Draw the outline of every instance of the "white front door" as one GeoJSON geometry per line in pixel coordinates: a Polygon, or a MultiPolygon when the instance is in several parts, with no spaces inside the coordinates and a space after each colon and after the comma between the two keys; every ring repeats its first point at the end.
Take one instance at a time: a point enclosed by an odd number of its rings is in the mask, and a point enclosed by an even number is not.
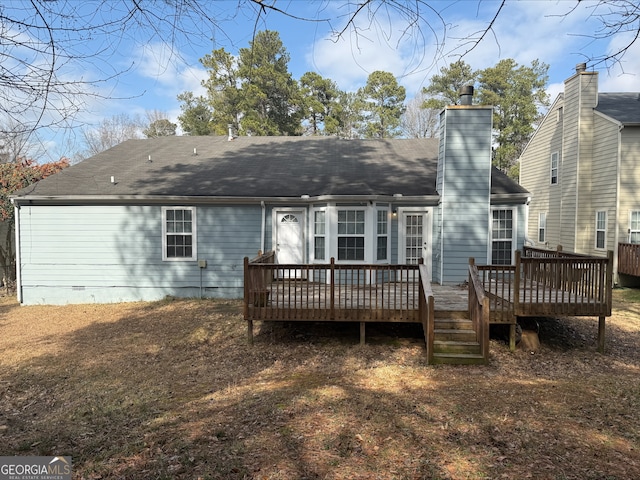
{"type": "MultiPolygon", "coordinates": [[[[277,262],[280,264],[300,264],[304,263],[304,211],[298,210],[283,210],[276,212],[275,219],[275,247],[277,262]]],[[[300,270],[285,271],[283,275],[286,278],[296,278],[300,276],[300,270]]]]}
{"type": "Polygon", "coordinates": [[[425,265],[429,266],[429,271],[431,271],[431,220],[429,210],[423,210],[404,209],[400,212],[399,231],[399,263],[404,264],[418,264],[420,259],[423,259],[425,265]]]}

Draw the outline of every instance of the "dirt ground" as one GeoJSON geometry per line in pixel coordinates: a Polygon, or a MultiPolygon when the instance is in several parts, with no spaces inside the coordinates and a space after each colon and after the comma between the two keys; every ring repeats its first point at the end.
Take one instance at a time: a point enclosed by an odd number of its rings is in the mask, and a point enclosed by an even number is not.
{"type": "Polygon", "coordinates": [[[610,479],[640,479],[640,296],[636,290],[615,290],[614,315],[607,320],[606,354],[597,354],[597,318],[539,319],[540,351],[509,351],[507,341],[496,334],[491,343],[491,358],[489,366],[427,366],[419,325],[374,325],[368,328],[368,345],[359,346],[358,325],[282,324],[256,325],[255,346],[248,346],[240,301],[182,300],[127,304],[20,307],[12,297],[0,297],[0,455],[71,455],[75,479],[610,479]]]}

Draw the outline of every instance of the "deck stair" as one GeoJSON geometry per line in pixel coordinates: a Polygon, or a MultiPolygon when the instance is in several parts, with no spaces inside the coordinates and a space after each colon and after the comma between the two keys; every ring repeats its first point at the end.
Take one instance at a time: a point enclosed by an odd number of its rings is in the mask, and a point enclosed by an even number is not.
{"type": "Polygon", "coordinates": [[[481,353],[481,346],[476,337],[476,333],[473,328],[473,323],[461,312],[457,315],[448,315],[444,318],[440,317],[435,319],[433,355],[434,363],[441,364],[484,364],[484,359],[481,353]]]}

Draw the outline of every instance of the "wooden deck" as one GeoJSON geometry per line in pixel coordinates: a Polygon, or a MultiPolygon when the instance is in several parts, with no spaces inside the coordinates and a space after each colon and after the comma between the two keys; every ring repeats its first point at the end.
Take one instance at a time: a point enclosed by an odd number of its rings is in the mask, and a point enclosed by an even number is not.
{"type": "MultiPolygon", "coordinates": [[[[312,321],[418,322],[418,290],[419,282],[413,280],[409,283],[399,285],[395,282],[387,282],[363,286],[337,285],[332,291],[327,284],[298,279],[294,280],[285,279],[274,281],[254,295],[248,307],[252,311],[262,320],[297,320],[304,319],[312,321]],[[330,307],[333,296],[334,307],[330,307]]],[[[468,286],[444,286],[437,284],[430,284],[436,305],[436,315],[446,316],[452,312],[468,312],[468,286]]]]}
{"type": "Polygon", "coordinates": [[[331,264],[283,265],[274,263],[273,253],[245,260],[245,296],[244,315],[249,325],[249,338],[252,342],[252,321],[325,321],[360,322],[362,333],[366,322],[409,322],[424,323],[428,351],[433,322],[439,318],[461,318],[465,315],[473,321],[479,339],[488,332],[488,323],[511,324],[511,345],[515,348],[515,325],[519,316],[598,316],[599,322],[598,349],[604,351],[604,318],[611,315],[612,253],[606,258],[582,256],[555,251],[525,249],[524,256],[517,252],[515,265],[476,266],[471,258],[469,283],[457,286],[445,286],[427,283],[428,273],[423,265],[386,265],[336,264],[332,258],[331,264]],[[433,312],[426,312],[428,302],[433,302],[433,312]],[[474,284],[473,296],[467,286],[474,284]]]}

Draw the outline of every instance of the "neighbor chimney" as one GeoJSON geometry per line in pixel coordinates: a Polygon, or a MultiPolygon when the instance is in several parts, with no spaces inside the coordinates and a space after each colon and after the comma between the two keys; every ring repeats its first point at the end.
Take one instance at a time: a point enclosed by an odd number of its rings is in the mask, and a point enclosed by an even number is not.
{"type": "Polygon", "coordinates": [[[586,63],[578,63],[576,66],[576,73],[580,73],[585,72],[587,67],[586,63]]]}
{"type": "Polygon", "coordinates": [[[472,99],[474,91],[474,87],[470,85],[468,85],[460,88],[459,94],[460,100],[460,105],[472,105],[472,99]]]}

